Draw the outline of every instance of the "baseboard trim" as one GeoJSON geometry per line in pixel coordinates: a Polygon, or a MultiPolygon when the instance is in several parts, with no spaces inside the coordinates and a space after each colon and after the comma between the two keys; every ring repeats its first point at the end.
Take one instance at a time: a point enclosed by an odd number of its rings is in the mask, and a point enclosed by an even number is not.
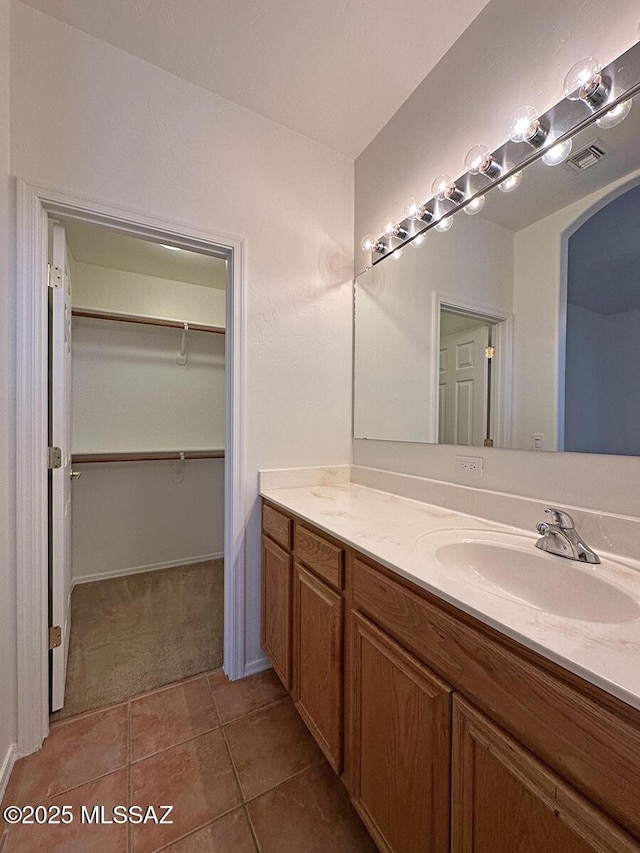
{"type": "Polygon", "coordinates": [[[127,567],[106,572],[102,572],[84,576],[73,578],[72,587],[80,584],[120,577],[169,568],[217,559],[222,559],[225,553],[221,552],[220,553],[208,554],[183,558],[171,561],[128,568],[127,567]]]}
{"type": "Polygon", "coordinates": [[[262,657],[245,664],[243,677],[247,677],[251,675],[256,674],[270,668],[271,664],[267,657],[262,657]]]}
{"type": "Polygon", "coordinates": [[[17,744],[11,744],[0,767],[0,803],[2,800],[12,771],[17,758],[17,744]]]}

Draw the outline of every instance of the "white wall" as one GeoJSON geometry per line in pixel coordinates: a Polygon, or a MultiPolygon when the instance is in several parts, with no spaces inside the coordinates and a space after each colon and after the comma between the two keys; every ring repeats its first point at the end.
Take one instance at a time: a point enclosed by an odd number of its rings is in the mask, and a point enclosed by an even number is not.
{"type": "Polygon", "coordinates": [[[175,483],[177,466],[174,462],[104,463],[73,466],[83,474],[73,485],[73,581],[78,583],[174,565],[185,564],[222,555],[224,543],[224,460],[189,460],[184,463],[183,481],[175,483]]]}
{"type": "MultiPolygon", "coordinates": [[[[401,217],[405,200],[413,195],[428,197],[432,178],[442,172],[461,175],[466,151],[479,141],[494,149],[506,138],[506,122],[513,109],[530,102],[542,113],[561,98],[563,78],[570,66],[583,56],[594,54],[605,64],[631,46],[638,37],[638,8],[622,0],[604,4],[593,0],[569,0],[565,4],[542,0],[533,4],[524,0],[492,0],[356,161],[355,244],[367,233],[379,233],[379,223],[389,216],[401,217]]],[[[631,515],[640,515],[640,458],[609,457],[595,455],[539,453],[479,448],[473,452],[486,460],[482,487],[631,515]]],[[[454,447],[355,440],[353,444],[353,463],[456,482],[465,482],[456,470],[454,447]]],[[[363,254],[358,250],[355,269],[363,269],[363,254]]]]}
{"type": "Polygon", "coordinates": [[[0,411],[2,415],[0,419],[0,799],[7,780],[13,757],[13,750],[17,737],[16,696],[15,543],[14,479],[15,475],[14,427],[10,413],[14,411],[12,372],[14,339],[12,317],[11,281],[13,266],[12,236],[14,232],[14,183],[9,177],[9,0],[0,0],[0,411]]]}
{"type": "Polygon", "coordinates": [[[100,453],[163,450],[183,450],[223,448],[225,444],[225,379],[224,336],[205,332],[191,331],[187,333],[187,364],[179,365],[176,360],[180,348],[181,330],[84,318],[73,318],[73,453],[100,453]]]}
{"type": "MultiPolygon", "coordinates": [[[[208,287],[112,269],[76,262],[74,266],[73,307],[91,308],[100,311],[127,311],[132,314],[179,320],[194,323],[225,326],[225,291],[214,287],[208,287]]],[[[212,263],[226,263],[221,260],[212,259],[212,263]]]]}
{"type": "Polygon", "coordinates": [[[354,434],[361,438],[424,442],[431,440],[432,402],[437,391],[432,388],[432,332],[435,293],[458,304],[481,306],[498,314],[511,313],[513,309],[513,233],[479,217],[459,216],[450,231],[443,233],[429,233],[420,247],[407,246],[398,260],[390,259],[376,265],[356,279],[356,313],[354,359],[354,434]]]}
{"type": "Polygon", "coordinates": [[[263,658],[259,643],[260,599],[259,511],[257,497],[257,470],[267,468],[349,463],[351,414],[351,280],[353,265],[353,162],[331,150],[16,2],[12,7],[11,171],[16,175],[220,233],[231,233],[247,238],[246,428],[245,439],[246,515],[247,663],[263,658]]]}

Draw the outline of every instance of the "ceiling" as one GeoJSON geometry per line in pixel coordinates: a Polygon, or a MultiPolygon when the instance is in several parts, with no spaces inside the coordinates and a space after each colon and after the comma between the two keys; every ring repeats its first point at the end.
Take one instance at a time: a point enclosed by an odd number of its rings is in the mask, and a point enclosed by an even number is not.
{"type": "Polygon", "coordinates": [[[24,0],[30,6],[352,158],[364,149],[480,12],[489,0],[396,0],[392,3],[379,0],[266,0],[62,0],[24,0]]]}
{"type": "Polygon", "coordinates": [[[226,284],[226,263],[223,259],[187,250],[167,248],[162,244],[130,236],[121,232],[110,230],[106,227],[72,219],[63,219],[67,244],[75,262],[128,272],[225,290],[226,284]]]}

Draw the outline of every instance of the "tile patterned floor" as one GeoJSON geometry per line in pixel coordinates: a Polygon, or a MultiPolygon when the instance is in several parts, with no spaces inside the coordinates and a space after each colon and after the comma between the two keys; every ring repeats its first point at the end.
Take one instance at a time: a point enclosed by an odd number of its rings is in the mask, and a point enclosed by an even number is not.
{"type": "Polygon", "coordinates": [[[54,724],[41,751],[16,763],[3,804],[73,806],[74,823],[50,826],[0,826],[0,853],[243,853],[373,853],[376,849],[353,809],[344,788],[326,762],[272,670],[231,684],[220,671],[195,677],[119,704],[54,724]],[[107,817],[113,805],[174,806],[171,825],[100,825],[80,823],[81,807],[104,806],[107,817]]]}

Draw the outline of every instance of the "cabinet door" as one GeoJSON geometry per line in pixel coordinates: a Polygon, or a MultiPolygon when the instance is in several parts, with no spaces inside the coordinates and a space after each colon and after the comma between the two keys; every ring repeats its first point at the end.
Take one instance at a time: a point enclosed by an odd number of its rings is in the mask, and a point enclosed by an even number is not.
{"type": "Polygon", "coordinates": [[[292,658],[291,652],[292,632],[292,557],[266,537],[262,536],[262,617],[261,636],[262,646],[269,656],[274,669],[287,689],[291,690],[291,680],[292,658]]]}
{"type": "Polygon", "coordinates": [[[339,774],[342,768],[343,666],[343,601],[341,596],[299,564],[295,564],[294,571],[294,674],[293,698],[298,711],[305,721],[335,771],[339,774]]]}
{"type": "Polygon", "coordinates": [[[452,853],[586,853],[638,853],[640,846],[604,815],[490,720],[456,695],[454,699],[452,853]]]}
{"type": "Polygon", "coordinates": [[[403,648],[359,614],[351,612],[352,648],[350,662],[352,680],[349,777],[353,786],[353,801],[379,848],[386,853],[449,853],[450,790],[451,689],[403,648]]]}

